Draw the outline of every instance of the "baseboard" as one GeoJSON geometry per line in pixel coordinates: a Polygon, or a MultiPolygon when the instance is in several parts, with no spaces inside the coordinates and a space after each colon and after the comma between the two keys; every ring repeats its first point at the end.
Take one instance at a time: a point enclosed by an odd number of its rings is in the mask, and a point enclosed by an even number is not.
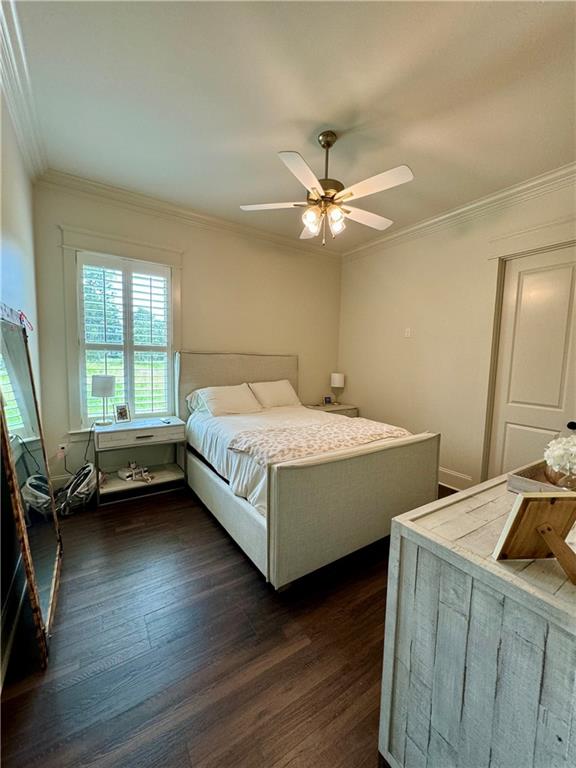
{"type": "Polygon", "coordinates": [[[475,484],[471,476],[448,469],[444,467],[439,467],[439,483],[449,488],[456,490],[464,490],[475,484]]]}
{"type": "Polygon", "coordinates": [[[72,474],[58,475],[51,474],[50,477],[51,482],[54,489],[57,490],[64,486],[72,476],[72,474]]]}

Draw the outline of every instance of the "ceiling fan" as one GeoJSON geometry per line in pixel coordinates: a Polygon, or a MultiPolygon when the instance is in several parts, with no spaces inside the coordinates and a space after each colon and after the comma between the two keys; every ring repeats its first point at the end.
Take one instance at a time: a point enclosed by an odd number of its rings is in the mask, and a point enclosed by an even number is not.
{"type": "Polygon", "coordinates": [[[318,179],[300,154],[294,151],[282,151],[277,154],[287,167],[308,191],[307,202],[288,202],[241,205],[241,209],[247,211],[298,208],[304,208],[302,219],[304,226],[300,239],[314,238],[322,232],[322,244],[325,245],[327,223],[333,238],[345,229],[347,218],[378,230],[383,230],[393,224],[392,220],[349,205],[348,202],[409,182],[414,178],[412,171],[406,165],[402,165],[364,180],[346,188],[339,180],[328,178],[329,152],[338,137],[333,130],[324,130],[318,136],[318,142],[325,151],[325,161],[324,178],[318,179]]]}

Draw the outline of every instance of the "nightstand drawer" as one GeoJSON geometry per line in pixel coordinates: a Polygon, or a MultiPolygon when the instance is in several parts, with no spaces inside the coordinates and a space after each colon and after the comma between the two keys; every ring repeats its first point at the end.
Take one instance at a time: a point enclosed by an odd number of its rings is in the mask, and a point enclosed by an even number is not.
{"type": "Polygon", "coordinates": [[[322,405],[307,405],[307,407],[313,410],[326,412],[331,414],[349,417],[359,417],[359,407],[349,404],[324,404],[322,405]]]}
{"type": "Polygon", "coordinates": [[[172,442],[181,442],[185,441],[185,425],[176,425],[159,428],[160,427],[149,428],[143,427],[139,429],[131,429],[123,431],[115,430],[108,432],[102,431],[96,433],[95,437],[97,450],[104,450],[116,448],[138,446],[157,443],[172,442]]]}
{"type": "Polygon", "coordinates": [[[348,408],[350,409],[336,410],[331,412],[337,415],[349,417],[358,417],[359,413],[357,408],[348,408]]]}

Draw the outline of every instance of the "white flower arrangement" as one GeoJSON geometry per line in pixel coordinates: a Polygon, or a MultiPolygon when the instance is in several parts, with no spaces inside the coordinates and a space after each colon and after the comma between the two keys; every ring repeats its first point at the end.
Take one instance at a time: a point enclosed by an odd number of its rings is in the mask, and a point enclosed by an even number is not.
{"type": "Polygon", "coordinates": [[[544,452],[544,458],[548,466],[555,471],[564,473],[568,475],[576,475],[576,435],[558,438],[550,442],[544,452]]]}

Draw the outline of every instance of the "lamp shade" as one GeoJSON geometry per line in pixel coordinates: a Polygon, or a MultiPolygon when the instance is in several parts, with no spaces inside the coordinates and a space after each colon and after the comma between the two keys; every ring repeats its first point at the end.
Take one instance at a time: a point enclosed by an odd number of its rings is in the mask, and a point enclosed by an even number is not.
{"type": "Polygon", "coordinates": [[[93,375],[91,381],[91,393],[92,397],[98,397],[105,398],[114,396],[115,386],[115,376],[109,375],[93,375]]]}
{"type": "Polygon", "coordinates": [[[336,372],[331,374],[331,387],[336,388],[343,388],[345,385],[345,374],[336,372]]]}

